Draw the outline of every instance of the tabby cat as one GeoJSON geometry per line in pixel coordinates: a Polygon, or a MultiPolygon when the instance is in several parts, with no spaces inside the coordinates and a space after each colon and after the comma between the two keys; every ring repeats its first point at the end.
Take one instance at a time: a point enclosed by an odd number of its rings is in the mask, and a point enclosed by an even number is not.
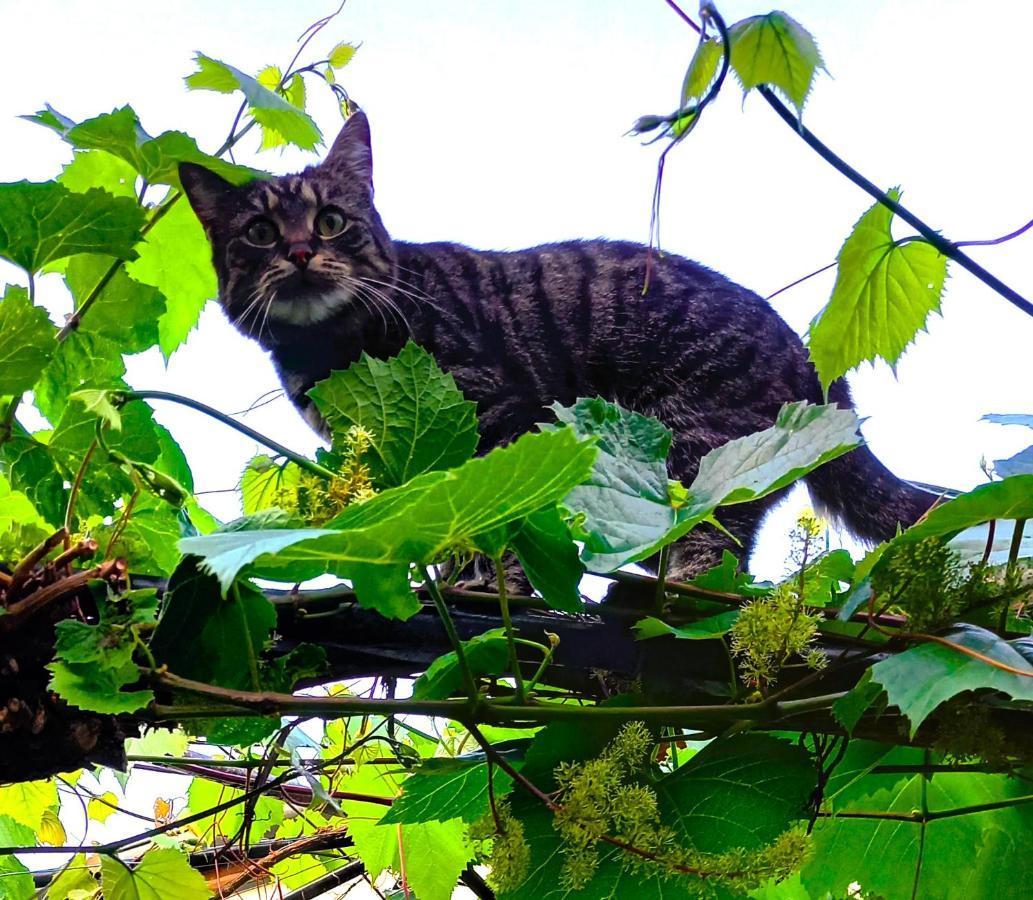
{"type": "MultiPolygon", "coordinates": [[[[451,243],[414,244],[391,240],[374,205],[369,125],[364,113],[350,115],[325,161],[298,174],[236,187],[199,165],[180,164],[182,185],[211,242],[221,304],[234,325],[269,351],[288,395],[317,430],[324,428],[306,392],[318,381],[356,361],[363,351],[380,359],[395,354],[410,337],[430,352],[478,408],[482,452],[511,440],[552,416],[545,408],[554,401],[570,405],[579,396],[599,395],[664,422],[675,434],[668,465],[671,477],[691,483],[703,454],[729,440],[771,426],[781,405],[793,400],[823,401],[820,385],[800,339],[761,297],[694,262],[671,254],[654,256],[648,292],[643,293],[648,251],[639,244],[603,240],[573,241],[508,252],[482,251],[451,243]]],[[[925,512],[933,498],[897,479],[863,446],[807,476],[813,498],[863,539],[884,540],[925,512]]],[[[742,547],[710,528],[697,529],[672,549],[670,574],[684,578],[712,565],[727,547],[746,561],[764,513],[781,495],[725,509],[720,519],[742,547]]],[[[844,408],[852,405],[845,382],[832,384],[829,398],[844,408]]]]}

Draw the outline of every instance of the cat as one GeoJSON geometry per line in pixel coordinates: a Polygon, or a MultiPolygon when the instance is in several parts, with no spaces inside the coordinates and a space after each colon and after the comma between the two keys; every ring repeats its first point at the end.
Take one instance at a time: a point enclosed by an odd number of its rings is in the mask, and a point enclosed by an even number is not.
{"type": "MultiPolygon", "coordinates": [[[[697,263],[673,254],[653,255],[648,290],[644,294],[648,248],[628,241],[580,240],[505,252],[482,251],[451,243],[408,243],[391,239],[373,203],[372,157],[367,116],[358,110],[347,119],[324,162],[297,174],[236,187],[198,164],[179,164],[181,184],[211,243],[221,304],[234,326],[269,351],[288,396],[315,428],[326,429],[306,392],[318,381],[356,361],[362,352],[384,359],[396,353],[410,337],[431,353],[478,409],[481,452],[505,443],[552,416],[545,407],[556,401],[568,406],[579,396],[599,395],[662,421],[675,434],[668,464],[671,477],[690,484],[703,454],[727,441],[771,426],[782,404],[793,400],[824,402],[820,385],[800,338],[761,297],[697,263]]],[[[894,477],[864,445],[812,472],[806,480],[813,498],[861,539],[886,540],[924,514],[934,498],[894,477]]],[[[719,519],[734,539],[708,526],[696,529],[672,548],[669,577],[686,579],[718,563],[725,548],[747,563],[763,516],[784,492],[724,510],[719,519]]],[[[830,386],[829,400],[851,408],[849,389],[841,379],[830,386]]]]}

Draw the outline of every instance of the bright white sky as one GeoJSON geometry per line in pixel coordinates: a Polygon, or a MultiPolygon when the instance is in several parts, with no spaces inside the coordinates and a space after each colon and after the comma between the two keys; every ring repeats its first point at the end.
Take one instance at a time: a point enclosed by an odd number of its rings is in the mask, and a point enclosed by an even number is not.
{"type": "MultiPolygon", "coordinates": [[[[522,0],[515,2],[460,0],[350,0],[311,48],[322,55],[340,39],[363,43],[341,81],[372,118],[378,206],[390,231],[407,240],[454,240],[489,248],[514,248],[570,237],[645,239],[657,151],[624,134],[638,115],[671,111],[696,38],[660,0],[522,0]]],[[[821,74],[804,115],[810,128],[878,184],[903,186],[905,203],[951,238],[990,238],[1010,231],[1033,216],[1029,118],[1024,110],[1033,5],[1016,1],[974,5],[954,0],[847,3],[793,0],[785,8],[815,34],[834,78],[821,74]]],[[[196,49],[251,72],[290,59],[298,33],[332,8],[328,0],[147,3],[113,0],[91,3],[0,0],[8,87],[0,95],[0,181],[51,179],[72,154],[51,132],[14,118],[49,103],[77,121],[131,102],[149,132],[185,129],[210,151],[223,141],[238,100],[184,88],[196,49]]],[[[663,204],[664,248],[699,260],[764,295],[830,261],[870,200],[814,155],[754,96],[742,107],[732,79],[691,139],[669,157],[663,204]]],[[[868,441],[899,475],[959,488],[980,482],[979,457],[1006,457],[1028,444],[1028,431],[979,423],[984,412],[1033,412],[1029,383],[1033,322],[959,269],[950,280],[943,311],[899,365],[896,379],[886,366],[866,367],[851,378],[868,441]]],[[[213,303],[166,371],[156,351],[130,360],[129,377],[134,386],[179,391],[230,412],[243,409],[278,383],[266,357],[229,327],[213,303]]],[[[190,412],[162,405],[156,411],[188,452],[200,490],[231,488],[255,448],[253,443],[190,412]]],[[[973,250],[1000,278],[1033,296],[1030,234],[1008,245],[973,250]]],[[[248,415],[249,424],[303,451],[316,441],[285,399],[248,415]]],[[[775,306],[800,331],[832,290],[832,272],[778,297],[775,306]]],[[[753,567],[763,576],[782,575],[791,510],[776,519],[753,567]]],[[[284,173],[316,160],[298,152],[255,155],[255,142],[245,141],[237,160],[284,173]]],[[[314,115],[330,140],[340,124],[336,106],[313,82],[314,115]]],[[[728,22],[770,8],[763,3],[729,0],[720,5],[728,22]]],[[[232,493],[205,497],[214,512],[226,518],[237,514],[232,493]]],[[[68,309],[56,281],[40,289],[57,318],[68,309]]],[[[20,278],[10,267],[0,267],[0,280],[20,278]]]]}

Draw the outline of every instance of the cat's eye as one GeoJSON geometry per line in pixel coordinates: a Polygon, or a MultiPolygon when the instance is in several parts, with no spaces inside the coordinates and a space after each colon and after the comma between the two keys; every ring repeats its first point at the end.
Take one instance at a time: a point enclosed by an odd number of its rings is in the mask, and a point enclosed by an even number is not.
{"type": "Polygon", "coordinates": [[[344,231],[346,225],[346,221],[342,212],[334,207],[327,207],[320,211],[315,221],[315,228],[320,237],[327,238],[331,238],[335,237],[344,231]]]}
{"type": "Polygon", "coordinates": [[[274,244],[279,236],[278,232],[274,224],[270,220],[263,218],[255,218],[248,226],[245,232],[245,237],[248,242],[256,246],[263,247],[268,247],[274,244]]]}

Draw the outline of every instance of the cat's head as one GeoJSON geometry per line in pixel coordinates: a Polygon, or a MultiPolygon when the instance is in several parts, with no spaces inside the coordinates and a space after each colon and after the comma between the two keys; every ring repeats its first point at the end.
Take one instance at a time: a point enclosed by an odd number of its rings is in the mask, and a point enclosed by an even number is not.
{"type": "Polygon", "coordinates": [[[245,334],[261,339],[275,333],[278,325],[306,326],[351,315],[358,321],[368,314],[371,298],[384,294],[394,279],[394,251],[389,237],[373,205],[372,164],[369,127],[365,114],[356,111],[347,119],[324,162],[301,173],[237,186],[198,164],[182,163],[179,167],[180,180],[191,205],[204,227],[213,248],[213,262],[219,279],[219,299],[231,321],[245,334]]]}

